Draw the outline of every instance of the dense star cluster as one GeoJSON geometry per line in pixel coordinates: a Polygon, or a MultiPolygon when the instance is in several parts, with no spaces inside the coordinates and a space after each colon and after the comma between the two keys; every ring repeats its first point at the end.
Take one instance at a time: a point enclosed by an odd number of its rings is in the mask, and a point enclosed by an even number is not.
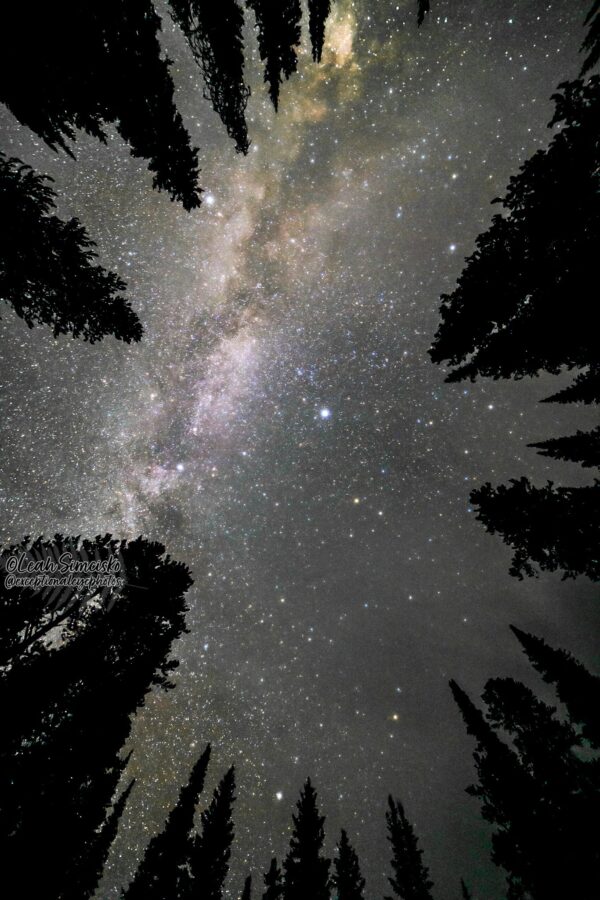
{"type": "Polygon", "coordinates": [[[518,473],[577,486],[593,483],[576,465],[538,454],[526,444],[597,425],[590,410],[536,403],[569,382],[560,375],[521,381],[448,384],[427,353],[439,322],[439,294],[451,292],[477,234],[489,224],[496,198],[522,161],[550,141],[551,95],[560,81],[578,76],[587,2],[436,2],[419,30],[413,2],[341,0],[333,4],[320,64],[314,64],[306,32],[298,49],[299,74],[281,84],[277,114],[264,84],[257,41],[248,28],[248,155],[240,155],[213,110],[181,34],[160,7],[178,108],[200,153],[202,206],[189,213],[151,188],[152,177],[110,125],[105,146],[81,132],[74,145],[76,160],[53,152],[2,108],[3,150],[55,179],[57,216],[79,218],[98,247],[100,265],[128,282],[127,297],[145,329],[141,342],[127,345],[110,337],[92,345],[27,324],[8,308],[2,310],[0,503],[3,542],[41,533],[143,535],[163,544],[193,572],[188,633],[177,644],[177,690],[152,695],[135,722],[128,773],[137,778],[99,896],[117,899],[149,839],[160,828],[205,744],[212,743],[211,779],[235,764],[237,797],[229,897],[238,897],[249,870],[259,885],[273,855],[282,858],[289,843],[295,800],[308,775],[318,789],[329,857],[343,827],[359,855],[369,898],[383,894],[389,867],[384,818],[388,793],[402,797],[408,820],[415,821],[439,900],[457,897],[466,872],[475,896],[501,898],[503,878],[488,861],[489,831],[464,789],[473,779],[469,740],[447,685],[453,677],[475,698],[492,673],[533,681],[508,627],[509,623],[565,647],[589,664],[600,613],[592,584],[546,575],[520,583],[509,576],[510,551],[475,522],[468,494],[485,481],[497,484],[518,473]]]}

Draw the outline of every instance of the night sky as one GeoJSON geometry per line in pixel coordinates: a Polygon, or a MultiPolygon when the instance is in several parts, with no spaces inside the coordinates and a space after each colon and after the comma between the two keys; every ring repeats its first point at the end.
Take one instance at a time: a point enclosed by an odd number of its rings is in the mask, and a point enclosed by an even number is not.
{"type": "Polygon", "coordinates": [[[476,521],[467,501],[472,488],[522,475],[569,484],[592,482],[576,465],[541,458],[525,444],[596,424],[591,411],[536,403],[568,378],[448,384],[426,354],[438,324],[439,293],[450,290],[494,210],[490,205],[525,158],[550,141],[551,95],[560,81],[578,75],[586,2],[434,2],[433,16],[417,31],[415,2],[338,2],[329,23],[323,64],[315,66],[305,45],[297,75],[283,87],[279,114],[269,105],[251,32],[250,153],[240,157],[202,92],[199,71],[166,13],[162,21],[181,111],[202,159],[203,206],[191,215],[151,188],[151,177],[113,130],[106,147],[80,134],[76,161],[54,153],[2,109],[2,147],[55,179],[61,216],[78,215],[98,244],[101,263],[123,275],[146,332],[140,345],[128,346],[109,338],[93,346],[26,325],[7,307],[1,314],[1,504],[4,541],[42,532],[158,538],[193,570],[188,634],[175,648],[181,663],[175,691],[151,696],[133,731],[130,772],[138,779],[99,898],[115,899],[149,837],[158,829],[206,741],[214,744],[206,797],[231,762],[237,766],[236,834],[228,896],[237,897],[249,869],[257,876],[288,847],[292,809],[306,775],[313,777],[326,821],[328,856],[345,826],[361,858],[370,899],[383,894],[389,858],[384,816],[387,793],[401,797],[419,834],[439,900],[457,898],[461,875],[484,900],[500,899],[504,877],[489,863],[487,827],[464,789],[474,778],[471,744],[447,685],[452,676],[476,698],[490,676],[514,675],[547,696],[507,627],[511,622],[571,651],[593,667],[600,610],[593,585],[549,576],[520,582],[508,576],[510,550],[476,521]]]}

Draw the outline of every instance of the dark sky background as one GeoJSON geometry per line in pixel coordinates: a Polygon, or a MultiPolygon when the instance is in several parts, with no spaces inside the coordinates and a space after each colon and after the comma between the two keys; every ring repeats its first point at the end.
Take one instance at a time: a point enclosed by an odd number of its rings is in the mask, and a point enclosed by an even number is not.
{"type": "Polygon", "coordinates": [[[28,327],[9,310],[1,312],[2,539],[59,532],[159,538],[194,570],[189,633],[175,649],[181,663],[176,691],[151,697],[135,726],[130,770],[138,780],[99,898],[115,899],[149,836],[158,828],[205,742],[214,743],[207,794],[229,764],[237,765],[236,837],[228,897],[237,897],[246,871],[261,872],[287,849],[294,801],[307,774],[314,779],[326,821],[328,854],[345,826],[362,859],[369,899],[383,894],[388,864],[384,811],[389,791],[402,798],[421,838],[439,900],[458,897],[461,874],[484,900],[501,898],[503,878],[489,862],[487,828],[464,789],[474,777],[470,743],[447,686],[452,676],[476,698],[489,676],[514,675],[544,692],[507,627],[514,622],[594,665],[600,610],[592,584],[548,577],[520,582],[508,576],[509,550],[476,522],[467,502],[472,487],[523,475],[570,484],[592,481],[574,465],[542,459],[525,444],[593,424],[590,411],[536,403],[566,379],[448,385],[426,353],[438,324],[439,293],[450,290],[509,177],[532,151],[548,143],[552,92],[560,81],[578,75],[586,2],[435,1],[433,17],[417,32],[414,2],[337,2],[330,22],[323,64],[314,66],[304,48],[298,74],[282,90],[281,112],[276,116],[265,96],[252,37],[251,153],[240,158],[207,101],[184,41],[164,15],[164,43],[173,59],[179,106],[201,152],[204,205],[191,215],[151,189],[150,176],[113,131],[106,147],[81,134],[75,162],[54,154],[2,110],[2,147],[56,179],[61,215],[78,215],[100,247],[101,261],[128,279],[130,296],[146,330],[142,344],[130,347],[110,339],[93,346],[28,327]]]}

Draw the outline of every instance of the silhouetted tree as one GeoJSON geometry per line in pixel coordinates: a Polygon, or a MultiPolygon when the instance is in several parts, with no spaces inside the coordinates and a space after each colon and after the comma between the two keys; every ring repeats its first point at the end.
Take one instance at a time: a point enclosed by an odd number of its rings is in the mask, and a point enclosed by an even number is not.
{"type": "Polygon", "coordinates": [[[242,9],[235,0],[225,0],[217,4],[208,0],[169,0],[173,17],[181,28],[202,71],[209,99],[226,127],[229,135],[235,140],[237,150],[245,154],[249,147],[245,110],[250,92],[244,81],[244,46],[243,37],[244,15],[242,9]]]}
{"type": "Polygon", "coordinates": [[[3,19],[4,33],[8,36],[0,62],[0,98],[21,123],[29,127],[54,149],[60,147],[72,154],[70,142],[74,141],[76,129],[82,129],[101,140],[106,141],[104,125],[114,123],[134,156],[145,158],[153,175],[153,185],[190,209],[199,206],[197,150],[193,148],[173,100],[174,87],[169,71],[169,61],[162,56],[158,36],[160,21],[151,0],[105,0],[101,3],[80,3],[75,0],[59,0],[51,4],[39,4],[33,16],[30,9],[22,4],[12,4],[5,9],[3,19]]]}
{"type": "Polygon", "coordinates": [[[563,578],[584,574],[592,580],[600,579],[600,482],[596,481],[593,486],[574,488],[560,487],[555,489],[550,481],[543,489],[532,486],[527,478],[511,479],[510,486],[501,485],[495,489],[488,483],[471,493],[471,501],[478,510],[477,517],[491,534],[499,533],[505,542],[515,550],[510,569],[511,574],[521,579],[524,575],[535,576],[537,569],[549,571],[563,570],[563,578]]]}
{"type": "Polygon", "coordinates": [[[241,900],[251,900],[252,894],[252,877],[248,876],[245,880],[243,891],[241,896],[241,900]]]}
{"type": "Polygon", "coordinates": [[[600,809],[600,776],[597,761],[577,752],[584,744],[584,740],[570,720],[564,721],[557,717],[556,710],[537,699],[531,690],[511,678],[488,680],[483,696],[488,711],[485,717],[455,682],[451,682],[453,695],[460,708],[468,730],[476,739],[475,759],[479,782],[468,791],[481,799],[483,817],[497,828],[492,837],[493,861],[506,870],[510,898],[530,897],[534,900],[564,896],[595,897],[600,887],[600,851],[592,834],[600,809]]]}
{"type": "Polygon", "coordinates": [[[335,873],[332,878],[332,885],[335,889],[337,900],[364,900],[365,880],[362,875],[357,854],[348,839],[346,831],[342,829],[341,837],[338,847],[338,855],[334,860],[335,873]]]}
{"type": "Polygon", "coordinates": [[[325,32],[325,24],[330,12],[331,6],[331,0],[308,0],[309,18],[309,29],[311,41],[313,60],[317,62],[321,61],[325,32]]]}
{"type": "Polygon", "coordinates": [[[280,88],[283,78],[288,79],[296,70],[297,62],[296,47],[300,44],[301,32],[300,26],[301,18],[301,9],[300,0],[247,0],[247,6],[255,13],[260,56],[265,64],[264,80],[269,86],[269,94],[276,111],[278,107],[280,88]]]}
{"type": "Polygon", "coordinates": [[[417,0],[418,12],[418,27],[424,22],[425,17],[430,11],[431,7],[430,0],[417,0]]]}
{"type": "Polygon", "coordinates": [[[572,384],[553,395],[543,399],[539,402],[557,402],[561,403],[574,402],[581,402],[588,405],[594,403],[600,403],[600,367],[596,366],[590,366],[588,370],[582,373],[575,378],[572,384]]]}
{"type": "Polygon", "coordinates": [[[463,879],[461,879],[461,895],[464,900],[472,900],[472,895],[463,879]]]}
{"type": "Polygon", "coordinates": [[[277,863],[277,858],[272,858],[269,870],[264,876],[265,891],[261,900],[279,900],[283,895],[284,890],[283,885],[282,873],[277,863]]]}
{"type": "Polygon", "coordinates": [[[422,858],[423,851],[418,848],[418,841],[411,823],[407,820],[402,803],[398,800],[394,801],[391,794],[388,799],[389,808],[386,814],[386,818],[388,830],[388,839],[392,847],[392,858],[391,863],[394,874],[388,880],[396,897],[400,897],[404,900],[432,900],[431,889],[434,885],[429,878],[428,869],[423,865],[422,858]]]}
{"type": "MultiPolygon", "coordinates": [[[[129,788],[110,810],[118,783],[128,760],[119,754],[131,730],[131,717],[151,687],[170,688],[169,674],[178,663],[168,659],[172,643],[185,629],[185,592],[191,583],[187,568],[164,556],[164,546],[139,539],[130,543],[114,541],[109,536],[81,543],[83,556],[100,561],[119,553],[127,582],[113,605],[82,595],[67,596],[70,616],[53,618],[58,628],[45,633],[43,612],[33,603],[34,639],[28,633],[27,592],[19,598],[22,588],[0,588],[10,596],[0,604],[0,617],[10,608],[10,597],[15,594],[21,618],[21,630],[12,612],[8,615],[12,637],[10,653],[0,671],[0,701],[4,715],[0,738],[0,840],[4,853],[4,877],[16,879],[24,896],[42,896],[51,900],[81,900],[92,895],[129,788]],[[35,846],[36,866],[31,865],[31,847],[35,846]]],[[[59,550],[79,544],[77,538],[66,539],[57,534],[54,543],[59,550]]]]}
{"type": "Polygon", "coordinates": [[[532,665],[547,683],[555,685],[557,696],[567,709],[570,721],[580,726],[582,736],[594,749],[600,749],[600,677],[593,675],[567,651],[551,647],[542,639],[511,626],[511,629],[523,647],[532,665]]]}
{"type": "MultiPolygon", "coordinates": [[[[87,896],[92,885],[99,884],[109,852],[116,837],[119,824],[131,792],[135,784],[135,779],[132,779],[115,802],[102,827],[91,839],[87,849],[88,865],[87,863],[88,873],[81,896],[87,896]]],[[[131,754],[129,754],[124,763],[124,769],[131,754]]]]}
{"type": "Polygon", "coordinates": [[[600,78],[595,76],[588,80],[561,84],[561,93],[554,95],[556,111],[550,125],[559,127],[548,149],[538,151],[511,180],[505,197],[501,202],[507,213],[494,216],[490,229],[477,239],[477,251],[469,258],[453,294],[443,296],[442,321],[430,353],[434,362],[448,361],[454,368],[446,380],[455,381],[480,375],[505,378],[537,374],[541,369],[557,374],[561,369],[597,365],[600,361],[600,343],[596,340],[595,305],[590,299],[590,285],[594,285],[594,249],[600,241],[600,129],[600,78]]]}
{"type": "Polygon", "coordinates": [[[586,467],[600,467],[600,426],[590,432],[577,431],[575,435],[529,444],[528,447],[537,448],[541,455],[577,462],[586,467]]]}
{"type": "Polygon", "coordinates": [[[192,896],[192,882],[189,864],[192,849],[194,818],[196,807],[204,786],[205,778],[210,756],[210,745],[208,745],[191,771],[188,783],[181,788],[178,801],[169,814],[162,832],[152,838],[139,865],[133,881],[121,895],[128,900],[171,900],[171,898],[184,898],[192,896]]]}
{"type": "Polygon", "coordinates": [[[582,51],[587,51],[588,54],[584,62],[581,74],[584,75],[594,67],[600,59],[600,0],[594,0],[584,23],[589,26],[587,34],[582,47],[582,51]]]}
{"type": "Polygon", "coordinates": [[[31,327],[38,323],[48,324],[56,335],[68,332],[92,343],[109,334],[127,342],[140,340],[142,330],[138,318],[120,294],[127,286],[118,276],[93,263],[95,245],[76,218],[64,221],[52,214],[55,207],[55,194],[49,185],[50,178],[36,174],[31,168],[15,158],[8,159],[0,151],[0,298],[11,304],[17,314],[31,327]]]}
{"type": "Polygon", "coordinates": [[[197,896],[205,900],[222,900],[225,879],[229,870],[229,863],[232,842],[234,837],[233,824],[231,818],[235,787],[235,767],[231,767],[223,778],[215,791],[210,806],[201,814],[202,832],[194,840],[191,857],[191,870],[193,882],[192,896],[197,896]]]}
{"type": "Polygon", "coordinates": [[[284,873],[284,900],[305,900],[309,897],[313,900],[329,900],[329,878],[330,860],[322,857],[321,853],[324,839],[324,825],[325,817],[319,815],[317,804],[317,794],[308,778],[297,802],[297,814],[293,815],[294,830],[290,842],[290,848],[283,865],[284,873]]]}

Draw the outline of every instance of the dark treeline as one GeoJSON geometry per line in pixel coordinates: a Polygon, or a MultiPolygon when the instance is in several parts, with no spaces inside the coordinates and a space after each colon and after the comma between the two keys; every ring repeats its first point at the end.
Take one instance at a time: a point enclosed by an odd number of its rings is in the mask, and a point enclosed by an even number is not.
{"type": "MultiPolygon", "coordinates": [[[[101,3],[81,3],[73,0],[37,5],[34,15],[25,4],[9,4],[3,11],[4,47],[0,59],[0,99],[20,122],[40,137],[50,148],[74,155],[79,129],[106,143],[106,126],[114,125],[134,156],[147,160],[154,186],[191,211],[200,205],[202,192],[198,184],[198,155],[175,103],[170,60],[164,56],[159,39],[161,21],[151,0],[107,0],[101,3]]],[[[66,333],[94,342],[109,334],[128,342],[140,340],[142,330],[139,321],[119,293],[127,287],[119,277],[92,263],[94,245],[76,218],[66,223],[51,214],[55,198],[45,179],[16,159],[6,160],[0,156],[0,296],[31,326],[39,322],[50,326],[55,336],[66,333]]],[[[181,29],[203,76],[207,95],[239,151],[247,154],[249,142],[245,111],[250,91],[244,80],[245,50],[242,35],[245,18],[244,5],[233,0],[216,4],[203,0],[170,0],[169,8],[173,19],[181,29]]],[[[245,5],[254,17],[270,95],[277,109],[281,82],[297,71],[296,49],[300,41],[301,7],[299,2],[277,3],[249,0],[245,5]]],[[[309,27],[314,60],[320,60],[330,3],[311,2],[309,27]]]]}
{"type": "MultiPolygon", "coordinates": [[[[128,746],[133,714],[142,707],[148,690],[171,689],[172,644],[185,630],[185,593],[192,582],[187,568],[165,556],[164,546],[141,539],[126,544],[107,536],[86,542],[57,535],[53,541],[27,540],[2,552],[0,560],[5,575],[11,572],[10,559],[22,557],[36,564],[59,560],[65,553],[86,562],[117,560],[122,579],[118,588],[35,588],[0,581],[0,696],[4,718],[0,739],[0,844],[4,853],[3,877],[19,886],[21,896],[42,896],[47,900],[82,900],[94,896],[129,797],[136,788],[126,769],[135,747],[128,746]],[[37,865],[30,865],[33,846],[37,865]]],[[[483,693],[483,712],[454,681],[451,690],[475,743],[476,783],[467,790],[480,801],[482,814],[492,827],[492,859],[507,875],[507,897],[540,900],[557,897],[596,898],[600,891],[600,853],[595,830],[600,812],[600,680],[564,650],[556,650],[537,637],[512,628],[535,670],[556,690],[562,713],[538,698],[530,688],[510,678],[490,678],[483,693]]],[[[208,744],[194,766],[160,832],[151,838],[130,884],[122,889],[123,900],[222,899],[234,846],[235,769],[227,769],[207,804],[202,799],[212,749],[208,744]]],[[[297,801],[289,847],[281,862],[272,858],[261,880],[260,895],[266,900],[365,900],[367,888],[358,856],[347,830],[342,830],[333,860],[324,853],[325,825],[314,786],[308,778],[297,801]]],[[[389,796],[386,817],[390,854],[389,899],[432,900],[436,894],[413,823],[399,798],[389,796]]],[[[252,897],[253,881],[249,874],[240,895],[252,897]]],[[[471,896],[467,884],[456,882],[456,895],[471,896]]]]}
{"type": "MultiPolygon", "coordinates": [[[[4,48],[0,58],[0,99],[18,120],[40,137],[50,148],[75,155],[78,130],[107,143],[106,126],[114,125],[134,156],[146,160],[156,189],[165,192],[188,211],[200,207],[202,190],[198,184],[198,155],[175,103],[170,61],[162,52],[160,41],[161,21],[151,0],[110,0],[95,4],[63,0],[36,7],[34,16],[25,4],[10,4],[3,10],[4,48]]],[[[0,296],[31,326],[39,322],[51,326],[55,336],[66,332],[93,342],[109,334],[128,342],[139,340],[143,329],[127,303],[116,295],[126,288],[122,280],[92,263],[92,242],[76,218],[66,223],[49,214],[55,197],[43,179],[18,159],[3,160],[0,169],[1,234],[0,243],[0,296]],[[28,227],[34,240],[25,240],[28,227]]],[[[169,15],[181,30],[204,79],[205,93],[240,153],[247,154],[250,143],[245,113],[250,91],[245,79],[246,50],[242,34],[247,17],[254,23],[269,96],[278,110],[282,83],[296,73],[302,21],[301,0],[273,3],[268,0],[225,0],[217,4],[204,0],[168,0],[169,15]]],[[[314,62],[321,60],[331,0],[308,0],[308,29],[314,62]]],[[[417,0],[419,26],[429,10],[429,1],[417,0]]]]}
{"type": "MultiPolygon", "coordinates": [[[[589,27],[582,49],[586,55],[580,79],[561,84],[554,98],[556,110],[550,126],[556,130],[549,147],[534,154],[510,181],[505,197],[499,200],[505,211],[493,217],[491,227],[477,238],[475,252],[468,259],[453,294],[442,296],[441,323],[430,352],[433,361],[453,367],[445,380],[453,382],[481,377],[514,378],[579,369],[573,383],[543,402],[600,403],[600,342],[598,338],[598,300],[595,285],[595,254],[600,243],[600,75],[584,78],[600,57],[600,3],[594,2],[586,21],[589,27]]],[[[597,582],[600,578],[600,480],[581,488],[534,486],[524,476],[494,489],[489,482],[470,494],[477,516],[490,533],[499,533],[514,552],[510,573],[520,578],[542,571],[561,571],[564,578],[582,574],[597,582]]],[[[599,429],[530,443],[542,455],[576,462],[587,468],[599,468],[599,429]]]]}
{"type": "Polygon", "coordinates": [[[110,334],[127,342],[140,340],[142,333],[141,324],[127,301],[121,295],[127,286],[118,276],[94,263],[94,244],[76,218],[64,221],[54,215],[55,194],[49,184],[51,179],[39,175],[15,158],[7,159],[0,150],[0,232],[1,236],[0,279],[0,295],[30,327],[42,323],[51,327],[54,334],[69,333],[92,343],[110,334]]]}
{"type": "Polygon", "coordinates": [[[112,593],[101,590],[85,595],[78,591],[8,587],[4,577],[0,588],[0,702],[3,710],[0,737],[0,836],[5,884],[19,885],[19,897],[82,898],[93,895],[132,783],[120,794],[117,787],[128,762],[123,750],[131,728],[131,716],[143,703],[148,689],[170,688],[169,674],[178,664],[169,659],[172,643],[185,631],[185,593],[192,582],[187,568],[165,556],[163,545],[138,539],[129,543],[112,540],[110,535],[83,543],[57,535],[54,541],[26,542],[2,553],[3,568],[9,575],[10,557],[25,558],[33,564],[71,553],[78,561],[118,560],[126,582],[115,603],[112,593]]]}

